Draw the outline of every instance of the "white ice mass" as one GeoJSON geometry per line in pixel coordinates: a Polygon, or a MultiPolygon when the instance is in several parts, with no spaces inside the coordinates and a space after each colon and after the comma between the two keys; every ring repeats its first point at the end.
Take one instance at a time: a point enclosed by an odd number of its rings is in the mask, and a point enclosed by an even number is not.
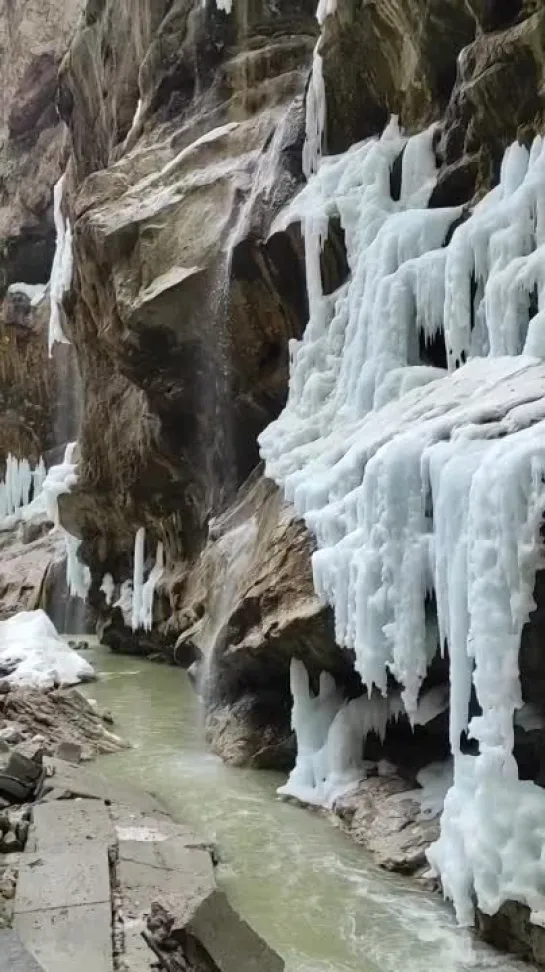
{"type": "Polygon", "coordinates": [[[96,677],[92,666],[82,658],[59,636],[53,623],[42,610],[21,612],[6,620],[0,621],[0,671],[12,685],[48,688],[57,685],[73,685],[79,682],[92,680],[96,677]]]}
{"type": "MultiPolygon", "coordinates": [[[[131,626],[133,631],[140,629],[151,630],[153,623],[153,606],[156,587],[163,575],[164,569],[164,560],[163,543],[157,542],[155,561],[149,573],[148,577],[144,582],[145,564],[145,527],[140,527],[137,531],[135,537],[133,561],[133,576],[132,581],[125,581],[121,586],[119,598],[112,606],[121,608],[126,624],[131,626]]],[[[107,603],[111,603],[115,586],[112,576],[108,574],[103,577],[101,589],[107,598],[107,603]]]]}
{"type": "Polygon", "coordinates": [[[275,222],[273,233],[299,221],[304,239],[310,317],[302,342],[292,342],[288,402],[281,416],[264,431],[259,442],[268,475],[277,481],[317,540],[312,569],[317,592],[334,610],[337,642],[351,650],[369,697],[345,704],[327,677],[314,700],[298,662],[292,667],[293,722],[298,738],[298,760],[285,790],[327,804],[340,787],[362,777],[362,740],[369,731],[383,732],[392,702],[386,695],[388,672],[402,685],[402,703],[412,723],[417,722],[422,682],[437,646],[448,643],[450,664],[450,733],[455,779],[446,799],[440,839],[429,854],[461,921],[473,921],[474,902],[490,914],[509,898],[528,904],[536,920],[545,920],[545,790],[519,779],[513,752],[515,711],[522,706],[518,661],[521,631],[532,609],[535,575],[542,562],[540,531],[545,502],[545,148],[540,137],[529,150],[515,143],[505,153],[499,184],[471,211],[426,208],[435,183],[434,128],[407,139],[393,119],[382,136],[354,146],[340,157],[324,157],[306,186],[275,222]],[[338,217],[344,231],[350,274],[335,294],[323,294],[319,255],[332,217],[338,217]],[[444,339],[445,359],[430,366],[421,350],[444,339]],[[403,151],[399,198],[391,198],[391,167],[403,151]],[[479,754],[474,758],[460,752],[460,735],[466,732],[479,743],[479,754]],[[468,724],[472,685],[483,713],[468,724]],[[435,601],[437,618],[430,617],[429,605],[435,601]]]}

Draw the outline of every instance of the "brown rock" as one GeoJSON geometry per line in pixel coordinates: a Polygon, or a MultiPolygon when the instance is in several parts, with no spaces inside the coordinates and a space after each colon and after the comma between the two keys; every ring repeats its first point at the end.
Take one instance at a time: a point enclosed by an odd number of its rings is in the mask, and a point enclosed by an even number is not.
{"type": "Polygon", "coordinates": [[[414,786],[397,775],[385,777],[370,777],[349,793],[335,802],[333,813],[340,821],[350,836],[369,850],[380,866],[388,870],[409,874],[421,873],[427,866],[425,853],[430,844],[439,837],[439,819],[420,820],[420,804],[409,795],[414,786]]]}

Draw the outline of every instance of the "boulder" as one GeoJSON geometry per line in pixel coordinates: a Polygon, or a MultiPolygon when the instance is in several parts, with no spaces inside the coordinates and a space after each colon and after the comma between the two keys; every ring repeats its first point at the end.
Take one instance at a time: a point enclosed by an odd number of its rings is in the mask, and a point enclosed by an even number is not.
{"type": "Polygon", "coordinates": [[[351,837],[366,848],[382,868],[392,871],[422,876],[427,869],[426,849],[439,837],[439,818],[422,819],[420,803],[414,798],[414,784],[393,773],[386,777],[372,776],[365,780],[344,796],[335,801],[332,813],[351,837]]]}

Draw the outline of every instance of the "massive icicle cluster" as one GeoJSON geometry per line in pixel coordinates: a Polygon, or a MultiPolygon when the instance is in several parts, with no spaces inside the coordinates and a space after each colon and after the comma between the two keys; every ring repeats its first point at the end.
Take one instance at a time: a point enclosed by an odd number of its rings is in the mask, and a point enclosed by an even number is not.
{"type": "MultiPolygon", "coordinates": [[[[474,893],[482,910],[493,911],[509,897],[527,903],[535,912],[545,910],[545,863],[541,858],[545,835],[531,846],[532,825],[545,815],[545,791],[519,781],[513,753],[513,715],[521,703],[518,656],[522,628],[531,611],[535,574],[540,564],[540,532],[545,506],[545,215],[545,145],[538,137],[529,152],[517,143],[506,151],[499,184],[468,215],[457,209],[426,209],[435,178],[432,129],[406,140],[393,119],[381,138],[355,146],[341,157],[323,159],[317,172],[273,228],[273,232],[299,220],[304,235],[310,319],[302,342],[292,342],[288,404],[281,416],[261,435],[261,448],[268,474],[280,484],[317,539],[313,568],[316,591],[334,608],[337,641],[354,652],[356,667],[369,691],[386,692],[388,671],[401,683],[404,708],[416,720],[422,681],[438,644],[449,646],[451,693],[450,732],[456,779],[446,801],[441,838],[430,854],[461,919],[470,920],[474,893]],[[319,253],[334,215],[344,228],[350,277],[335,294],[323,295],[319,253]],[[422,344],[444,339],[447,369],[428,367],[421,358],[422,344]],[[404,151],[399,199],[390,195],[393,162],[404,151]],[[460,736],[466,731],[480,743],[477,758],[460,753],[460,736]],[[488,825],[500,792],[505,792],[501,825],[488,825]],[[483,713],[468,724],[472,685],[483,713]]],[[[294,671],[294,723],[301,745],[293,783],[312,788],[320,801],[329,799],[322,786],[333,774],[320,765],[332,729],[312,725],[312,712],[335,697],[330,684],[310,703],[302,674],[294,671]],[[320,755],[318,765],[308,758],[309,747],[320,755]]],[[[350,774],[361,758],[361,741],[373,719],[374,694],[345,712],[335,745],[356,755],[344,761],[350,774]]]]}
{"type": "Polygon", "coordinates": [[[145,528],[141,527],[137,532],[135,538],[133,573],[131,622],[132,630],[136,631],[140,627],[146,630],[151,630],[153,622],[153,603],[156,586],[163,574],[164,564],[163,545],[159,541],[157,545],[155,561],[147,579],[144,583],[145,528]]]}
{"type": "MultiPolygon", "coordinates": [[[[121,584],[119,597],[113,604],[122,611],[125,623],[135,631],[141,628],[150,631],[153,625],[153,606],[156,587],[163,575],[164,569],[164,552],[163,545],[159,540],[156,550],[155,560],[146,581],[144,581],[145,565],[145,527],[140,527],[137,531],[135,537],[133,561],[133,574],[132,583],[129,579],[121,584]]],[[[113,577],[108,573],[103,577],[100,589],[104,595],[107,605],[112,605],[115,589],[115,583],[113,577]]]]}
{"type": "MultiPolygon", "coordinates": [[[[335,800],[365,777],[367,767],[363,758],[363,749],[367,735],[374,734],[384,742],[387,726],[405,713],[400,695],[395,693],[385,697],[377,692],[348,701],[344,700],[330,673],[321,672],[319,693],[315,698],[311,695],[308,674],[302,662],[294,658],[291,663],[291,687],[293,698],[292,724],[297,736],[297,761],[286,785],[279,789],[279,794],[294,797],[306,803],[332,807],[335,800]]],[[[420,698],[414,718],[414,724],[426,724],[443,711],[448,704],[443,689],[431,689],[420,698]]]]}
{"type": "Polygon", "coordinates": [[[15,515],[23,508],[29,505],[31,496],[36,497],[40,494],[45,477],[45,466],[42,458],[33,469],[26,459],[19,459],[9,454],[6,461],[5,478],[0,484],[0,520],[15,515]]]}

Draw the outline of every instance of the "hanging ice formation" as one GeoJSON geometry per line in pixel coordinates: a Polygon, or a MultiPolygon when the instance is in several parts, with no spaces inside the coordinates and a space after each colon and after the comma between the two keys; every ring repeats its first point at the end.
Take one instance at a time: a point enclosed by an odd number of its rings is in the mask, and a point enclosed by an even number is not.
{"type": "MultiPolygon", "coordinates": [[[[151,630],[153,623],[153,603],[156,586],[163,574],[164,566],[163,544],[158,541],[155,562],[146,581],[144,583],[145,543],[145,528],[140,526],[135,537],[133,564],[133,579],[132,584],[125,582],[124,588],[121,592],[119,601],[113,606],[120,606],[127,623],[130,609],[130,621],[133,632],[138,629],[151,630]]],[[[103,588],[107,579],[103,578],[103,588]]]]}
{"type": "Polygon", "coordinates": [[[69,220],[64,218],[62,207],[65,178],[64,173],[54,187],[54,220],[56,232],[56,247],[51,271],[50,286],[50,314],[48,344],[50,357],[55,343],[69,343],[63,332],[62,323],[62,302],[64,295],[69,289],[71,285],[73,269],[72,238],[72,232],[69,220]]]}
{"type": "Polygon", "coordinates": [[[45,475],[45,466],[42,458],[33,470],[30,464],[25,458],[20,460],[9,454],[6,461],[5,479],[0,483],[0,520],[18,513],[29,505],[31,496],[36,497],[41,491],[45,475]]]}
{"type": "MultiPolygon", "coordinates": [[[[383,742],[388,724],[394,722],[404,714],[404,708],[399,692],[385,697],[376,691],[346,702],[336,687],[333,677],[325,671],[321,673],[319,691],[316,697],[311,696],[308,674],[303,663],[295,658],[291,661],[290,678],[293,699],[292,726],[297,736],[297,761],[286,785],[278,789],[280,795],[292,796],[306,803],[332,807],[335,800],[365,777],[367,768],[363,757],[363,749],[367,735],[374,734],[383,742]]],[[[449,706],[443,689],[431,689],[420,698],[413,724],[426,724],[449,706]]]]}
{"type": "MultiPolygon", "coordinates": [[[[527,903],[535,917],[545,914],[545,790],[519,779],[513,752],[515,710],[522,705],[518,665],[521,631],[532,609],[535,575],[542,562],[540,530],[545,506],[545,147],[539,137],[529,151],[515,143],[505,153],[499,183],[461,223],[459,210],[426,209],[434,183],[433,131],[405,139],[393,120],[380,139],[372,139],[335,158],[327,158],[272,230],[300,221],[304,238],[310,317],[302,342],[292,342],[289,393],[285,410],[260,438],[267,473],[281,485],[317,540],[312,569],[317,592],[334,610],[337,642],[354,652],[355,665],[368,691],[386,693],[388,671],[401,683],[404,708],[413,722],[417,716],[421,684],[437,644],[425,611],[425,599],[435,594],[440,646],[448,642],[450,665],[450,736],[454,762],[454,783],[446,799],[440,839],[429,854],[461,921],[472,921],[474,897],[483,911],[494,913],[505,899],[527,903]],[[323,295],[319,254],[332,216],[338,217],[344,230],[350,276],[335,294],[323,295]],[[421,345],[444,338],[447,369],[430,368],[420,358],[421,345]],[[390,196],[391,166],[403,149],[400,199],[390,196]],[[460,735],[466,731],[479,742],[479,756],[471,757],[460,752],[460,735]],[[483,713],[467,724],[472,685],[483,713]]],[[[322,698],[300,705],[308,686],[296,671],[294,722],[300,742],[301,785],[318,787],[329,778],[309,757],[306,733],[311,707],[320,708],[322,698]]],[[[357,739],[356,770],[370,714],[345,708],[337,748],[352,753],[350,739],[357,739]]],[[[328,736],[321,721],[310,748],[321,761],[328,736]]],[[[355,760],[348,758],[343,765],[352,773],[355,760]]],[[[326,684],[328,706],[334,690],[326,684]]]]}
{"type": "MultiPolygon", "coordinates": [[[[326,106],[325,87],[323,75],[323,60],[319,51],[321,40],[321,33],[314,49],[311,72],[306,97],[305,140],[303,148],[302,161],[303,173],[308,179],[317,169],[322,153],[326,119],[326,106]]],[[[327,16],[336,12],[337,0],[319,0],[316,15],[318,21],[321,27],[327,16]]]]}

